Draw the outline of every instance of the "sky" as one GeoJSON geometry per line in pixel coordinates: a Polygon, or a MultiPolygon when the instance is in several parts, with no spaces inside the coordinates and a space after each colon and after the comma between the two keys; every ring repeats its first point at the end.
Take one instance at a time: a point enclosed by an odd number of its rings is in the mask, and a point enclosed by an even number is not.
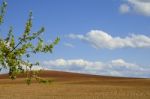
{"type": "MultiPolygon", "coordinates": [[[[15,36],[16,37],[20,36],[23,32],[25,23],[28,17],[29,12],[32,11],[33,13],[33,26],[32,31],[37,31],[40,27],[44,26],[46,30],[42,36],[46,43],[50,43],[52,41],[57,37],[60,37],[61,41],[54,49],[52,54],[40,54],[32,57],[31,61],[40,61],[41,65],[34,68],[41,68],[53,70],[58,70],[75,72],[92,74],[101,75],[120,76],[131,77],[143,77],[149,78],[150,76],[150,18],[150,0],[6,0],[8,4],[7,11],[5,18],[5,22],[0,29],[3,34],[1,35],[5,36],[5,32],[8,30],[9,26],[14,26],[15,36]]],[[[2,4],[2,0],[0,2],[2,4]]]]}

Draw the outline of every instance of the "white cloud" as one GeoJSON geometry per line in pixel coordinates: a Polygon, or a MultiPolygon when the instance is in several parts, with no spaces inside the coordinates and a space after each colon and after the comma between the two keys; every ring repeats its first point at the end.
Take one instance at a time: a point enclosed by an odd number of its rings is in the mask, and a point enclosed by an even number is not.
{"type": "Polygon", "coordinates": [[[74,34],[69,34],[69,37],[73,39],[77,39],[76,38],[80,39],[84,39],[85,37],[83,35],[77,34],[78,35],[74,34]]]}
{"type": "Polygon", "coordinates": [[[119,10],[121,13],[128,13],[130,11],[130,7],[126,4],[121,4],[119,10]]]}
{"type": "Polygon", "coordinates": [[[47,66],[50,66],[50,68],[55,69],[61,69],[76,70],[76,69],[79,70],[84,70],[82,69],[87,70],[97,70],[102,69],[104,65],[100,62],[92,62],[81,59],[71,60],[60,59],[56,59],[56,60],[45,61],[43,64],[47,66]]]}
{"type": "Polygon", "coordinates": [[[49,69],[41,66],[40,66],[34,66],[33,65],[32,70],[46,70],[49,69]]]}
{"type": "Polygon", "coordinates": [[[86,73],[90,74],[105,75],[120,76],[137,77],[149,77],[150,75],[150,69],[141,68],[143,67],[141,66],[140,66],[134,63],[130,63],[123,60],[124,59],[119,59],[113,60],[109,62],[95,61],[90,61],[82,59],[74,59],[70,60],[69,58],[69,60],[63,59],[55,59],[57,60],[44,61],[43,64],[45,66],[48,68],[52,69],[53,70],[71,71],[73,72],[86,73]]]}
{"type": "MultiPolygon", "coordinates": [[[[4,68],[1,68],[0,74],[8,73],[8,69],[4,68]]],[[[0,65],[0,67],[1,67],[1,66],[0,65]]]]}
{"type": "Polygon", "coordinates": [[[72,48],[76,47],[72,44],[70,43],[69,43],[64,43],[64,46],[72,48]]]}
{"type": "MultiPolygon", "coordinates": [[[[42,66],[32,66],[32,70],[47,70],[49,69],[42,66]]],[[[2,68],[0,72],[0,74],[4,74],[9,72],[9,69],[3,68],[2,68]]],[[[26,66],[23,66],[23,69],[26,70],[26,66]]],[[[29,68],[28,67],[28,69],[29,69],[29,68]]]]}
{"type": "MultiPolygon", "coordinates": [[[[33,65],[31,69],[32,70],[46,70],[48,69],[44,67],[39,65],[33,65]]],[[[24,70],[29,69],[31,68],[24,66],[26,65],[22,65],[22,67],[24,70]]]]}
{"type": "Polygon", "coordinates": [[[72,34],[68,35],[69,38],[74,39],[79,39],[87,42],[91,44],[93,47],[98,49],[103,48],[111,49],[122,48],[128,47],[131,48],[150,48],[150,37],[148,36],[143,35],[141,34],[137,35],[133,34],[123,38],[119,37],[114,37],[107,33],[103,31],[99,30],[92,30],[85,35],[72,34]]]}
{"type": "MultiPolygon", "coordinates": [[[[150,0],[127,0],[128,4],[127,6],[129,7],[129,5],[131,9],[128,9],[128,10],[133,11],[140,14],[147,16],[150,16],[150,0]]],[[[128,11],[128,12],[129,12],[130,11],[128,11]]]]}
{"type": "Polygon", "coordinates": [[[118,59],[116,60],[112,60],[111,62],[113,66],[119,66],[124,67],[125,66],[127,68],[139,68],[137,69],[141,68],[137,65],[132,63],[128,63],[126,62],[122,59],[118,59]]]}

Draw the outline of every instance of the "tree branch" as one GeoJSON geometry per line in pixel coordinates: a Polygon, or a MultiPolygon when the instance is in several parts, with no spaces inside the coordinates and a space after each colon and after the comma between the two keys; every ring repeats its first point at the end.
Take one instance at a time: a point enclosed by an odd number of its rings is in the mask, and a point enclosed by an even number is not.
{"type": "Polygon", "coordinates": [[[5,55],[5,57],[6,57],[16,49],[22,42],[20,41],[10,52],[5,55]]]}

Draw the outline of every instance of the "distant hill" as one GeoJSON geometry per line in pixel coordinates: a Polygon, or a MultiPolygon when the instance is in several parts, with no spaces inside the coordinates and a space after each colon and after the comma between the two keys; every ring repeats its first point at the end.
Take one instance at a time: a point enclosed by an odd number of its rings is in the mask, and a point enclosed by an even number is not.
{"type": "MultiPolygon", "coordinates": [[[[39,74],[40,77],[47,79],[49,79],[55,82],[56,83],[65,83],[82,84],[95,84],[108,85],[112,84],[111,85],[138,85],[142,86],[140,85],[146,85],[144,84],[149,85],[150,83],[150,79],[138,78],[134,78],[120,77],[104,76],[96,75],[84,74],[68,72],[56,71],[46,70],[48,71],[41,71],[39,74]]],[[[6,83],[22,83],[26,82],[24,81],[25,75],[23,74],[19,75],[16,80],[10,80],[8,74],[1,74],[0,77],[0,82],[1,84],[6,83]]],[[[35,82],[34,80],[33,82],[35,82]]]]}
{"type": "Polygon", "coordinates": [[[27,99],[25,98],[32,99],[121,99],[150,99],[150,79],[134,78],[116,77],[106,76],[102,76],[86,74],[75,73],[58,71],[41,71],[39,75],[40,76],[46,79],[52,80],[52,83],[48,84],[39,84],[34,80],[33,80],[31,85],[29,86],[25,83],[24,74],[20,75],[19,76],[16,80],[13,80],[9,79],[8,74],[4,74],[0,75],[0,89],[1,87],[0,95],[1,99],[27,99]]]}
{"type": "MultiPolygon", "coordinates": [[[[78,77],[85,78],[94,78],[105,79],[109,79],[107,78],[112,79],[132,79],[128,77],[122,77],[108,76],[95,75],[89,74],[75,73],[71,72],[57,71],[47,70],[43,70],[45,71],[41,71],[39,74],[40,77],[49,78],[47,77],[58,78],[80,78],[78,77]]],[[[9,78],[9,75],[7,74],[0,74],[0,79],[5,79],[9,78]]],[[[23,78],[26,76],[23,74],[21,74],[17,77],[19,78],[23,78]]],[[[134,78],[137,79],[139,78],[134,78]]]]}

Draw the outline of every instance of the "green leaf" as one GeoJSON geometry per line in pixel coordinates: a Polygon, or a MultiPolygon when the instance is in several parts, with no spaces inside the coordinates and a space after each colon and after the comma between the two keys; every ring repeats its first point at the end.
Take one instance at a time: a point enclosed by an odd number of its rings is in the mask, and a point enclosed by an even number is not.
{"type": "MultiPolygon", "coordinates": [[[[32,22],[32,12],[30,12],[26,23],[25,26],[25,28],[21,36],[19,37],[14,36],[13,32],[13,28],[12,25],[9,29],[7,36],[4,38],[5,37],[0,37],[0,72],[1,70],[1,69],[5,68],[9,70],[9,75],[10,79],[14,80],[20,73],[26,73],[26,77],[27,77],[26,81],[28,85],[31,83],[31,79],[34,78],[39,82],[43,82],[44,83],[49,82],[37,76],[39,71],[33,72],[32,69],[33,65],[37,65],[41,64],[39,62],[33,63],[29,60],[31,56],[40,53],[52,53],[53,49],[58,43],[60,40],[60,38],[56,38],[53,42],[49,44],[45,44],[43,39],[41,38],[41,34],[46,30],[44,29],[46,28],[42,27],[37,31],[32,33],[31,30],[33,25],[32,22]]],[[[4,21],[4,16],[6,11],[7,3],[5,2],[4,1],[0,7],[0,23],[1,25],[4,21]]]]}

